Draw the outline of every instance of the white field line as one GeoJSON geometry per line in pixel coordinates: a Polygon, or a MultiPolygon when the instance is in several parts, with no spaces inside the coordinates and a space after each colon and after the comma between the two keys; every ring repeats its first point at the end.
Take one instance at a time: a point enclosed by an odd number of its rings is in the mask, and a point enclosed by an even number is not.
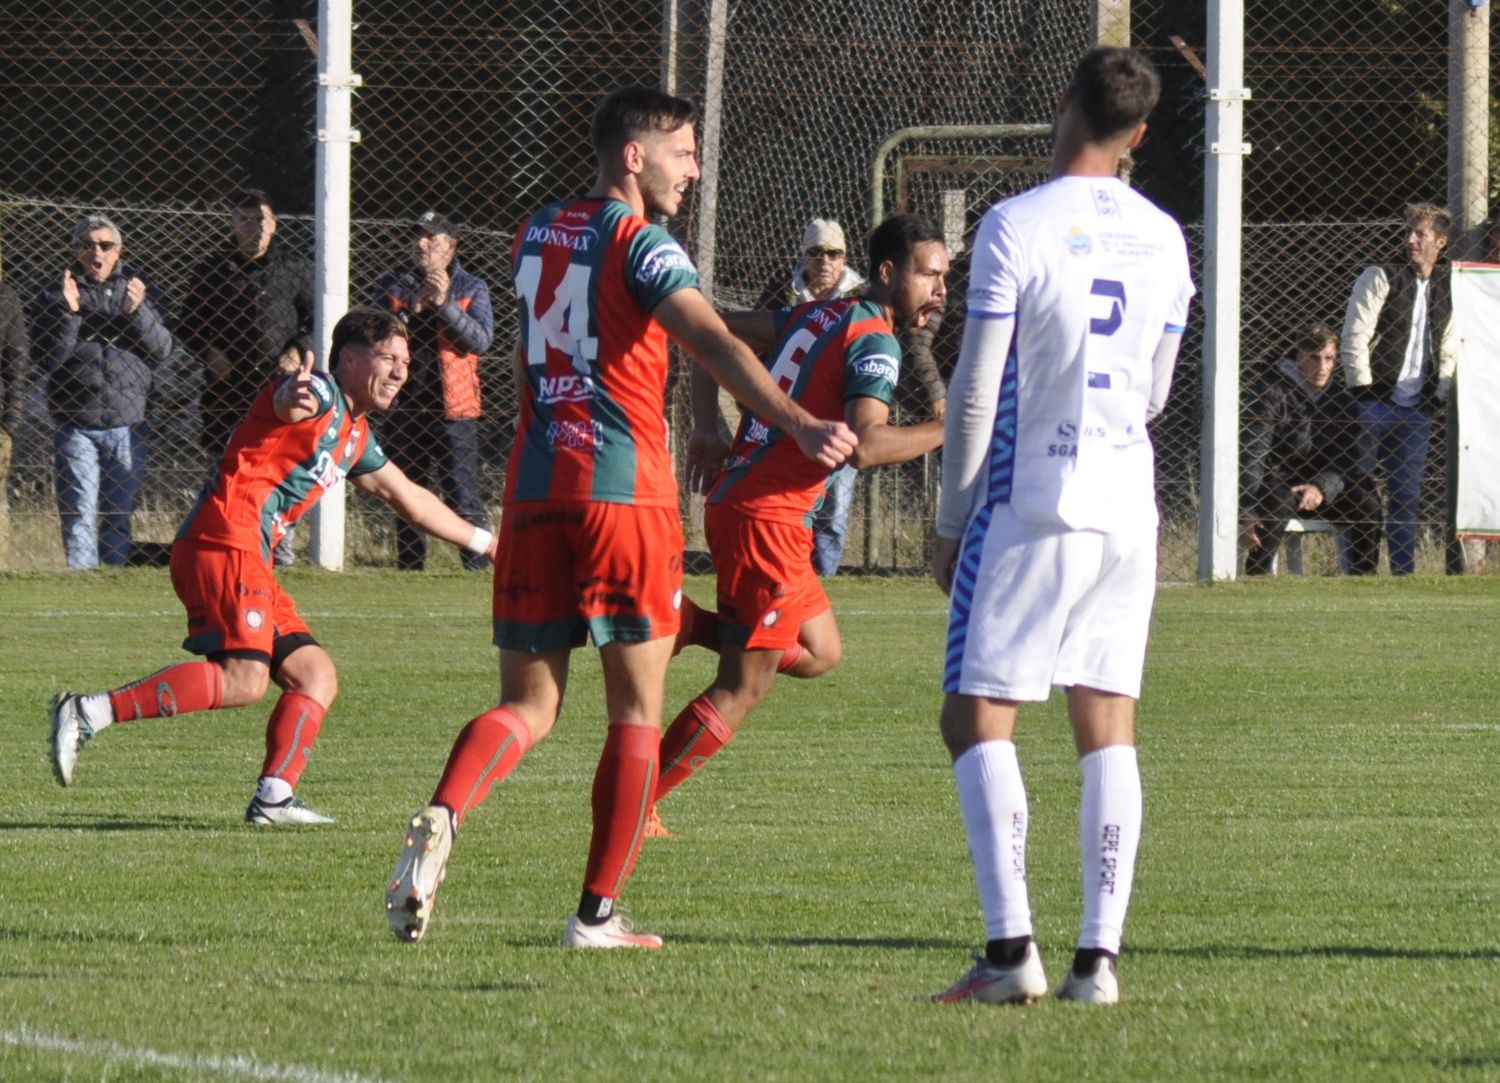
{"type": "Polygon", "coordinates": [[[143,1047],[134,1047],[111,1041],[83,1041],[43,1034],[26,1026],[16,1030],[0,1031],[0,1044],[43,1051],[101,1059],[113,1063],[124,1063],[275,1083],[384,1083],[376,1078],[343,1072],[330,1072],[307,1067],[261,1063],[248,1056],[240,1055],[226,1057],[168,1053],[143,1047]]]}

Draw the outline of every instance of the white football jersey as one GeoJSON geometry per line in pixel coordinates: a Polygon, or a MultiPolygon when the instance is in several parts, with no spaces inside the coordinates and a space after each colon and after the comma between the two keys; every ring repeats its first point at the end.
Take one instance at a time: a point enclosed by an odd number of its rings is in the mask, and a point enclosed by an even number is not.
{"type": "Polygon", "coordinates": [[[1063,176],[990,208],[977,231],[967,301],[969,321],[1014,321],[1007,354],[972,357],[976,371],[965,375],[968,386],[996,389],[994,422],[987,454],[971,484],[973,507],[945,508],[943,519],[962,521],[982,504],[1009,503],[1022,519],[1065,529],[1111,531],[1156,524],[1153,453],[1146,428],[1153,383],[1153,360],[1164,335],[1181,335],[1193,289],[1182,230],[1170,216],[1116,178],[1063,176]]]}

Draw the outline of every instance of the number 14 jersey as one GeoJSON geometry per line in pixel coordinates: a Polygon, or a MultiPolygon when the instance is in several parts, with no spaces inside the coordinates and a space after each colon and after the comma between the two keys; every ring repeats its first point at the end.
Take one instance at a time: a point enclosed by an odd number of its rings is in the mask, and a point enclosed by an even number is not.
{"type": "Polygon", "coordinates": [[[669,362],[668,336],[652,314],[656,305],[676,290],[698,287],[697,273],[685,251],[670,235],[616,200],[583,198],[553,203],[535,212],[518,233],[511,249],[520,320],[518,360],[524,379],[520,416],[508,465],[504,502],[563,500],[677,507],[677,486],[668,450],[664,401],[669,362]]]}

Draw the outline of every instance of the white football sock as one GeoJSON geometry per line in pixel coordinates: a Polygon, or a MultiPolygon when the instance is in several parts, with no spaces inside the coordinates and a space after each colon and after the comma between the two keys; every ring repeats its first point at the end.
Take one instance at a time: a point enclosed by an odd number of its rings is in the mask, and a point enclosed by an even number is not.
{"type": "Polygon", "coordinates": [[[1025,847],[1028,822],[1027,798],[1014,744],[1009,741],[984,741],[963,752],[953,763],[959,802],[964,821],[988,940],[1032,935],[1032,927],[1025,871],[1025,847]]]}
{"type": "Polygon", "coordinates": [[[1081,757],[1082,789],[1079,824],[1083,879],[1083,914],[1078,944],[1079,948],[1100,948],[1119,954],[1123,927],[1132,887],[1135,859],[1142,828],[1143,810],[1141,783],[1135,747],[1115,744],[1081,757]]]}
{"type": "Polygon", "coordinates": [[[96,733],[115,722],[108,693],[87,694],[80,697],[80,711],[92,730],[96,733]]]}
{"type": "Polygon", "coordinates": [[[271,804],[279,804],[290,798],[293,792],[292,787],[283,779],[273,776],[262,776],[258,782],[256,797],[264,803],[271,804]]]}

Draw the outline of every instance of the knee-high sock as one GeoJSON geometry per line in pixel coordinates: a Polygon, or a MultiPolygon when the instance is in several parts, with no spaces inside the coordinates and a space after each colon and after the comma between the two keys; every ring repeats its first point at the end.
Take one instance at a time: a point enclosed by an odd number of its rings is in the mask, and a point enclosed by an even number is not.
{"type": "Polygon", "coordinates": [[[1080,758],[1082,789],[1079,826],[1083,876],[1083,914],[1078,944],[1079,948],[1101,948],[1117,954],[1120,950],[1123,926],[1132,888],[1135,859],[1142,828],[1143,812],[1142,792],[1135,748],[1126,744],[1102,748],[1080,758]]]}
{"type": "Polygon", "coordinates": [[[585,893],[612,899],[619,897],[638,857],[656,782],[660,747],[660,732],[650,725],[611,724],[596,772],[592,794],[593,832],[583,888],[585,893]]]}
{"type": "Polygon", "coordinates": [[[266,735],[266,755],[260,776],[280,778],[295,790],[328,709],[307,695],[297,692],[284,692],[279,698],[268,720],[266,735]]]}
{"type": "Polygon", "coordinates": [[[968,749],[953,762],[954,772],[988,939],[997,940],[1032,935],[1032,926],[1025,870],[1025,850],[1028,821],[1027,799],[1014,744],[1009,741],[984,741],[968,749]]]}
{"type": "Polygon", "coordinates": [[[657,782],[653,801],[659,801],[701,767],[731,739],[733,733],[706,693],[690,702],[676,718],[660,741],[660,777],[657,782]]]}
{"type": "Polygon", "coordinates": [[[205,660],[176,664],[107,693],[113,721],[121,722],[158,717],[171,717],[182,713],[218,708],[222,702],[223,672],[219,665],[205,660]]]}
{"type": "Polygon", "coordinates": [[[452,812],[456,829],[467,814],[484,800],[493,785],[508,776],[532,744],[530,729],[515,713],[504,707],[497,707],[472,719],[457,738],[431,803],[447,806],[452,812]]]}

